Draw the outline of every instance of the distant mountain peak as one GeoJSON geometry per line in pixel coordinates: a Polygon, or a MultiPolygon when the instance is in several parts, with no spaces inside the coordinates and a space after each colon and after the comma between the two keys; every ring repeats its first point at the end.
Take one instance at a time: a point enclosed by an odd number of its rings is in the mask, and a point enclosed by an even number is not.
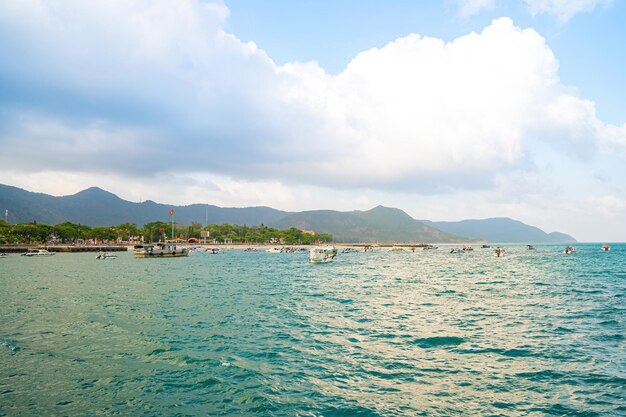
{"type": "Polygon", "coordinates": [[[110,192],[94,186],[81,191],[75,194],[67,196],[67,198],[83,200],[87,199],[89,200],[98,201],[121,200],[118,196],[110,192]]]}

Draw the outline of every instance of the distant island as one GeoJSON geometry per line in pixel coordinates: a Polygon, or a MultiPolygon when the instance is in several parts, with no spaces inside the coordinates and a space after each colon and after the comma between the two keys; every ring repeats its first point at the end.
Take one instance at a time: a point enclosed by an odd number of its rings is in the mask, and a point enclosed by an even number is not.
{"type": "Polygon", "coordinates": [[[452,222],[434,222],[426,220],[416,220],[400,209],[379,206],[369,210],[344,212],[332,210],[318,210],[299,212],[287,212],[268,207],[225,208],[207,204],[195,204],[184,206],[176,206],[157,203],[149,200],[139,203],[123,200],[114,194],[96,187],[89,188],[73,195],[58,197],[40,193],[35,193],[12,186],[0,184],[0,209],[8,211],[7,221],[11,224],[35,222],[51,225],[67,222],[92,227],[110,227],[114,225],[127,224],[143,227],[147,223],[159,221],[167,223],[170,219],[169,210],[175,210],[175,222],[186,227],[192,225],[223,224],[238,225],[243,227],[262,226],[282,230],[294,229],[332,235],[335,242],[382,243],[418,243],[422,242],[441,243],[499,242],[514,243],[564,243],[577,242],[572,236],[562,233],[547,233],[537,228],[509,218],[501,218],[452,222]]]}

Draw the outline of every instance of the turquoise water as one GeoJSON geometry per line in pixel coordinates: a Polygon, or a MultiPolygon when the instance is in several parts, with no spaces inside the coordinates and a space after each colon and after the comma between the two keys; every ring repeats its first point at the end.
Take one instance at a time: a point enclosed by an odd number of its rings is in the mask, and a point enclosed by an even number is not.
{"type": "Polygon", "coordinates": [[[95,254],[61,254],[47,258],[28,258],[12,255],[0,260],[0,415],[21,416],[39,415],[324,416],[575,415],[626,415],[626,245],[613,245],[611,253],[600,252],[600,245],[578,245],[576,255],[563,255],[563,246],[539,246],[535,252],[512,246],[506,258],[495,258],[489,250],[477,249],[474,253],[450,254],[445,250],[340,254],[332,265],[308,265],[307,254],[273,254],[232,250],[218,255],[200,254],[183,259],[136,259],[124,252],[117,260],[95,261],[95,254]]]}

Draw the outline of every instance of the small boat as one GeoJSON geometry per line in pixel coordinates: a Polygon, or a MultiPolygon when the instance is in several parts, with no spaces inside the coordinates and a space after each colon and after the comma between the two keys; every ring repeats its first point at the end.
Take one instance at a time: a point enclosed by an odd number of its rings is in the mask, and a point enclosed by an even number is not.
{"type": "Polygon", "coordinates": [[[567,246],[564,251],[565,254],[571,254],[575,252],[575,249],[573,247],[569,246],[567,246]]]}
{"type": "Polygon", "coordinates": [[[435,250],[439,248],[436,246],[431,245],[427,245],[423,247],[423,250],[435,250]]]}
{"type": "Polygon", "coordinates": [[[494,256],[498,257],[502,257],[505,256],[506,252],[506,248],[502,247],[498,247],[494,249],[494,256]]]}
{"type": "Polygon", "coordinates": [[[483,244],[481,247],[481,248],[486,249],[491,248],[491,246],[487,244],[483,244]]]}
{"type": "Polygon", "coordinates": [[[176,246],[169,244],[160,243],[153,245],[143,245],[143,247],[134,251],[134,258],[144,258],[185,257],[189,255],[187,249],[183,248],[178,249],[176,246]]]}
{"type": "Polygon", "coordinates": [[[99,260],[104,260],[117,259],[117,255],[110,254],[106,252],[102,252],[96,256],[96,259],[99,260]]]}
{"type": "Polygon", "coordinates": [[[464,246],[462,250],[465,252],[469,251],[473,251],[474,250],[472,246],[464,246]]]}
{"type": "Polygon", "coordinates": [[[349,247],[342,250],[342,253],[353,253],[360,252],[355,248],[349,247]]]}
{"type": "Polygon", "coordinates": [[[609,245],[607,244],[606,244],[602,246],[601,250],[604,251],[610,251],[611,249],[609,245]]]}
{"type": "Polygon", "coordinates": [[[527,249],[530,250],[535,250],[535,247],[532,245],[527,245],[527,249]]]}
{"type": "Polygon", "coordinates": [[[463,253],[463,250],[461,249],[456,248],[452,248],[450,251],[450,253],[463,253]]]}
{"type": "Polygon", "coordinates": [[[32,257],[37,256],[52,256],[56,254],[56,252],[50,252],[44,249],[28,249],[28,251],[27,252],[22,254],[22,256],[32,257]]]}
{"type": "Polygon", "coordinates": [[[282,249],[280,248],[278,248],[274,247],[276,248],[271,248],[266,250],[267,253],[282,253],[282,249]]]}
{"type": "Polygon", "coordinates": [[[337,254],[337,249],[333,246],[316,246],[310,249],[310,263],[316,264],[323,263],[327,263],[332,262],[337,254]]]}

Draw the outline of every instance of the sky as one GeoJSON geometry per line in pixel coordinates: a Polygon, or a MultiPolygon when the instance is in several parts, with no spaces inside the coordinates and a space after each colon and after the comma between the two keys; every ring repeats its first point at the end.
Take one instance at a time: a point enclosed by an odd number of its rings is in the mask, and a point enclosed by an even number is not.
{"type": "Polygon", "coordinates": [[[288,1],[130,0],[2,0],[0,6],[0,183],[54,195],[69,195],[95,185],[131,201],[151,200],[174,205],[201,203],[239,207],[264,205],[284,210],[367,210],[378,205],[401,208],[416,219],[443,220],[510,217],[546,230],[569,233],[581,241],[626,241],[626,2],[622,0],[458,0],[427,1],[393,0],[288,1]]]}

